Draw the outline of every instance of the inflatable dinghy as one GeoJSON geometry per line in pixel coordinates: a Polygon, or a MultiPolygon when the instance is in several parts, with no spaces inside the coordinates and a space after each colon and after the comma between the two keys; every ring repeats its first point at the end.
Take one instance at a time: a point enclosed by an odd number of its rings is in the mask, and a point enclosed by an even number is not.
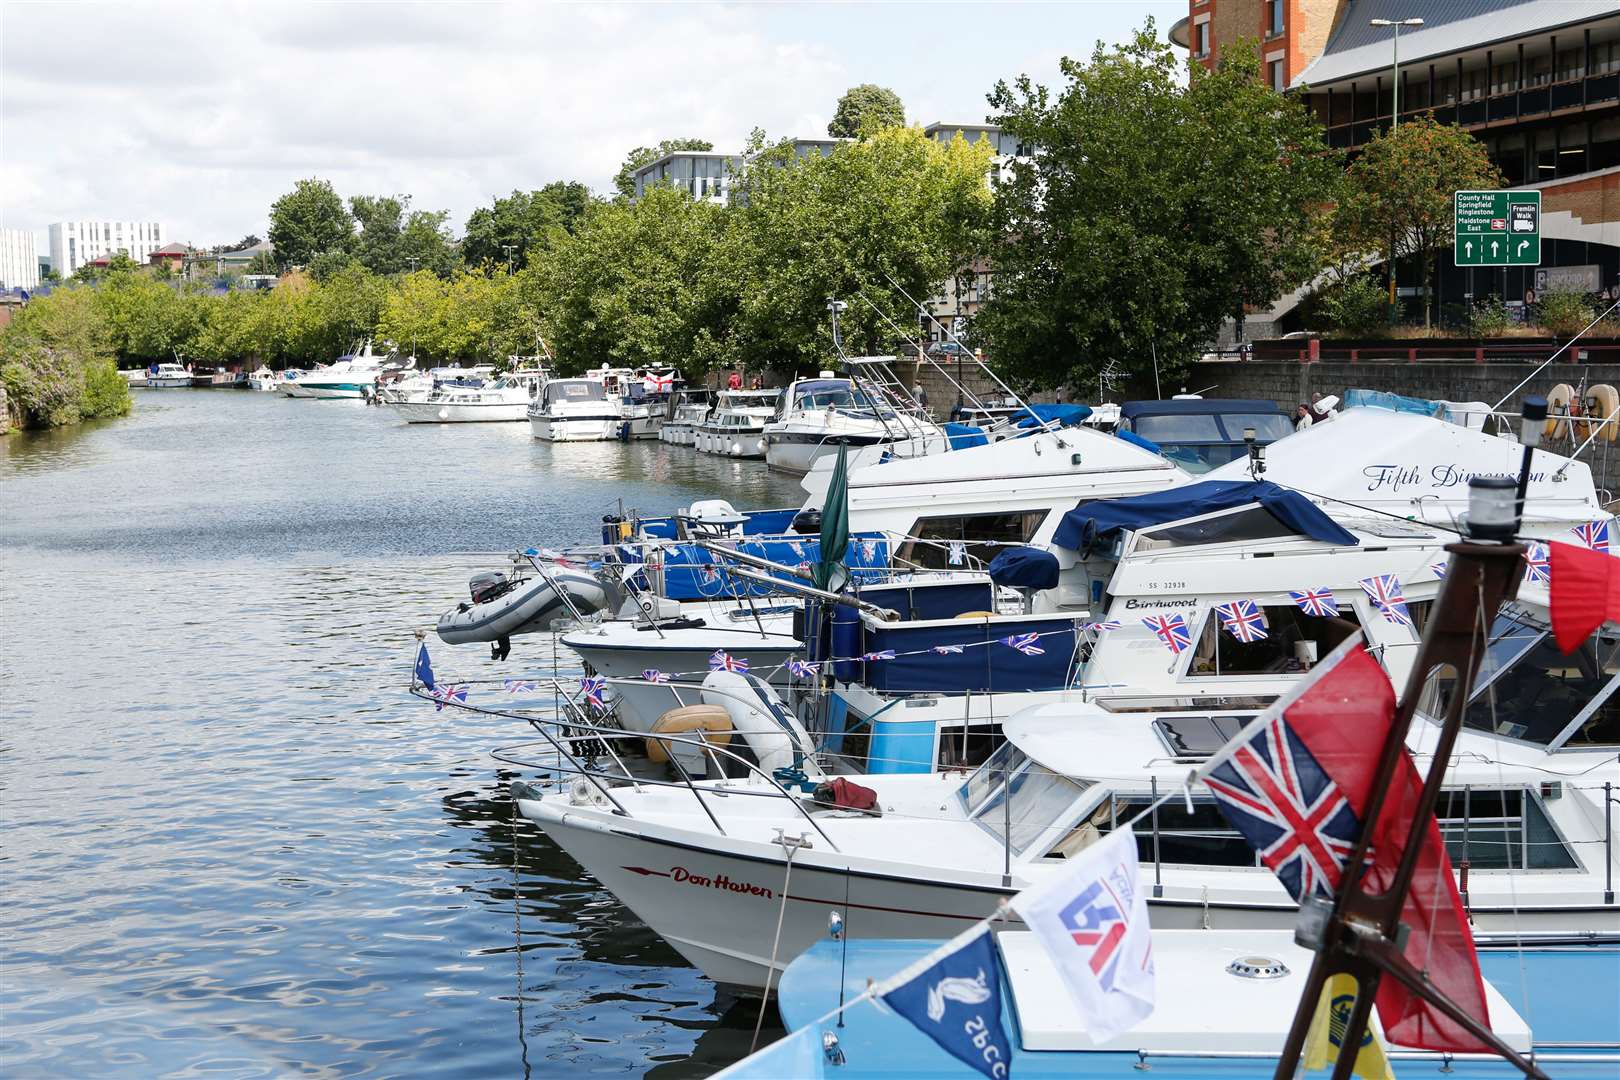
{"type": "MultiPolygon", "coordinates": [[[[813,742],[798,720],[785,706],[772,687],[758,676],[717,671],[705,676],[701,696],[705,706],[719,706],[729,715],[732,727],[751,748],[761,769],[768,774],[779,768],[791,766],[797,753],[807,760],[814,752],[813,742]]],[[[820,775],[812,759],[802,764],[808,773],[820,775]]]]}
{"type": "Polygon", "coordinates": [[[530,578],[510,579],[499,573],[477,575],[470,583],[472,599],[441,615],[436,632],[445,643],[502,642],[514,634],[547,631],[578,613],[586,616],[607,606],[607,593],[596,577],[582,571],[553,568],[548,578],[542,574],[530,578]]]}

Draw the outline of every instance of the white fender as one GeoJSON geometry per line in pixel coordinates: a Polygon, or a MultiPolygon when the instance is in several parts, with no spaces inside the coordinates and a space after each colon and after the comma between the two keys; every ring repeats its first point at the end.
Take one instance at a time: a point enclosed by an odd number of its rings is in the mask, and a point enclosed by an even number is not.
{"type": "Polygon", "coordinates": [[[808,776],[820,775],[811,757],[813,744],[807,732],[768,684],[757,676],[716,670],[704,678],[702,696],[704,704],[720,706],[726,710],[733,727],[749,745],[761,767],[767,774],[778,768],[792,765],[796,746],[806,756],[803,766],[808,776]]]}

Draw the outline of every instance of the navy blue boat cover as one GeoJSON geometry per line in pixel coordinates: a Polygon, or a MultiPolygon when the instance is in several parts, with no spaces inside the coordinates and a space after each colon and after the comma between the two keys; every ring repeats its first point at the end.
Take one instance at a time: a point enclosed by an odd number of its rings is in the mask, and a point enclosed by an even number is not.
{"type": "Polygon", "coordinates": [[[1357,539],[1299,493],[1267,481],[1206,481],[1140,496],[1083,502],[1065,515],[1054,536],[1054,544],[1079,551],[1089,538],[1093,544],[1123,530],[1136,530],[1257,502],[1280,522],[1300,535],[1333,544],[1356,545],[1357,539]]]}
{"type": "Polygon", "coordinates": [[[1005,550],[996,555],[989,565],[988,570],[990,577],[997,585],[1034,590],[1045,590],[1057,587],[1059,575],[1058,559],[1051,552],[1031,547],[1013,547],[1005,550]]]}
{"type": "Polygon", "coordinates": [[[1093,413],[1088,406],[1073,404],[1039,403],[1027,405],[1020,413],[1016,413],[1018,426],[1027,428],[1040,426],[1046,423],[1055,422],[1060,426],[1073,426],[1082,422],[1093,413]]]}

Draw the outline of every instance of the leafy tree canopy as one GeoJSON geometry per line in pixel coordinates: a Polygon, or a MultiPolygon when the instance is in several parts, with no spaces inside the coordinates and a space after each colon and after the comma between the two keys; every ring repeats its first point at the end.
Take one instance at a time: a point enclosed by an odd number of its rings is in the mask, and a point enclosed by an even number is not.
{"type": "Polygon", "coordinates": [[[1321,264],[1314,221],[1333,194],[1341,170],[1316,121],[1297,101],[1274,93],[1263,82],[1253,48],[1225,48],[1217,70],[1178,63],[1169,46],[1156,41],[1151,19],[1131,44],[1096,48],[1088,62],[1061,60],[1062,87],[1054,94],[1025,77],[998,85],[990,97],[1002,128],[1036,150],[1032,164],[1017,166],[997,194],[994,294],[976,322],[990,342],[998,367],[1039,387],[1090,380],[1112,359],[1136,372],[1150,371],[1156,355],[1171,370],[1191,360],[1224,318],[1270,302],[1309,279],[1321,264]]]}
{"type": "Polygon", "coordinates": [[[509,245],[511,266],[515,271],[528,265],[531,249],[549,247],[576,230],[594,200],[583,183],[557,181],[530,192],[514,191],[507,197],[495,199],[491,207],[476,209],[468,219],[462,244],[462,259],[468,267],[490,270],[507,267],[509,245]]]}
{"type": "Polygon", "coordinates": [[[312,178],[298,181],[293,190],[277,199],[271,206],[269,236],[278,262],[283,268],[312,265],[318,257],[348,252],[353,239],[353,221],[349,211],[328,181],[312,178]]]}
{"type": "Polygon", "coordinates": [[[674,138],[662,140],[656,147],[638,147],[630,151],[614,179],[615,190],[621,198],[629,199],[635,196],[634,175],[636,170],[671,153],[682,151],[713,151],[713,144],[706,140],[694,138],[674,138]]]}
{"type": "Polygon", "coordinates": [[[261,238],[255,234],[248,234],[239,241],[222,249],[225,251],[239,251],[256,246],[262,242],[261,238]]]}
{"type": "Polygon", "coordinates": [[[872,84],[861,84],[847,90],[838,101],[834,115],[827,128],[829,136],[836,138],[856,138],[878,128],[904,125],[905,121],[903,102],[893,90],[872,84]]]}

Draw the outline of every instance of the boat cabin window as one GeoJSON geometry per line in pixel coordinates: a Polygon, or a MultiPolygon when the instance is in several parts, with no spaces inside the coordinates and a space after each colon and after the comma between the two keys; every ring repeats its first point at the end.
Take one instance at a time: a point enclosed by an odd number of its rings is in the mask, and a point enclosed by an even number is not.
{"type": "Polygon", "coordinates": [[[856,397],[851,383],[839,379],[800,383],[793,395],[792,410],[814,410],[830,408],[848,408],[856,405],[856,397]]]}
{"type": "MultiPolygon", "coordinates": [[[[1620,686],[1620,640],[1591,637],[1567,655],[1559,649],[1546,623],[1520,608],[1501,611],[1491,627],[1490,640],[1463,716],[1465,725],[1475,730],[1550,747],[1620,746],[1620,703],[1613,692],[1620,686]]],[[[1454,679],[1435,678],[1426,686],[1420,707],[1432,717],[1444,713],[1454,688],[1454,679]]]]}
{"type": "MultiPolygon", "coordinates": [[[[1162,802],[1153,815],[1135,824],[1139,860],[1146,865],[1154,860],[1153,816],[1157,818],[1159,859],[1162,863],[1223,866],[1261,866],[1254,850],[1226,820],[1212,798],[1194,797],[1190,815],[1184,798],[1178,798],[1162,802]]],[[[1076,833],[1090,826],[1095,831],[1095,839],[1129,823],[1152,805],[1152,796],[1145,794],[1110,794],[1076,833]]],[[[1065,856],[1077,853],[1084,845],[1074,846],[1069,842],[1077,838],[1072,834],[1057,846],[1065,856]]]]}
{"type": "Polygon", "coordinates": [[[1187,673],[1189,677],[1293,674],[1308,671],[1314,659],[1324,658],[1345,639],[1361,627],[1355,613],[1348,604],[1341,604],[1338,616],[1311,616],[1292,604],[1262,606],[1266,636],[1250,642],[1239,641],[1225,626],[1213,606],[1207,613],[1187,673]]]}
{"type": "Polygon", "coordinates": [[[1449,856],[1455,865],[1466,861],[1474,870],[1546,870],[1578,868],[1577,862],[1565,841],[1561,838],[1536,794],[1522,788],[1442,790],[1435,812],[1449,856]]]}
{"type": "Polygon", "coordinates": [[[1030,759],[1009,741],[998,748],[957,792],[970,818],[1018,855],[1051,831],[1056,823],[1066,815],[1091,784],[1054,773],[1030,759]]]}
{"type": "Polygon", "coordinates": [[[1042,509],[988,514],[920,518],[912,526],[909,539],[896,552],[896,562],[928,569],[966,568],[963,563],[951,564],[952,542],[960,542],[968,562],[982,566],[992,560],[1004,546],[1027,543],[1045,520],[1050,511],[1042,509]]]}
{"type": "Polygon", "coordinates": [[[1138,534],[1135,550],[1156,550],[1175,547],[1187,547],[1259,539],[1288,537],[1296,535],[1295,531],[1284,524],[1263,507],[1253,506],[1234,511],[1146,530],[1138,534]]]}
{"type": "Polygon", "coordinates": [[[546,385],[544,401],[548,404],[564,400],[575,401],[605,400],[606,395],[603,384],[593,381],[555,381],[546,385]]]}

